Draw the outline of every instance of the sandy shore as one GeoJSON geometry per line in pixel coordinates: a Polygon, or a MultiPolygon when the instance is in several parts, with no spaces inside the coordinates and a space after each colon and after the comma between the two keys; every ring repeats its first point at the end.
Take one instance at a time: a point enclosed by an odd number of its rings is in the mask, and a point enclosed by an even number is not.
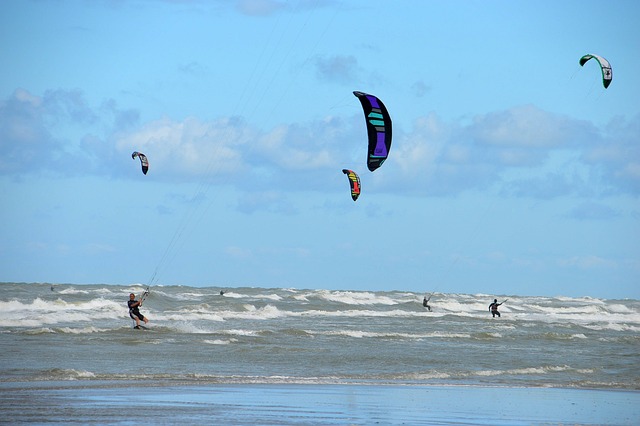
{"type": "Polygon", "coordinates": [[[150,424],[287,425],[359,425],[388,424],[423,425],[519,425],[542,424],[581,424],[634,425],[640,418],[640,392],[569,389],[445,386],[316,385],[237,385],[139,386],[125,387],[106,383],[89,387],[84,383],[48,383],[38,387],[19,387],[13,382],[0,385],[0,423],[8,420],[12,423],[150,424]]]}

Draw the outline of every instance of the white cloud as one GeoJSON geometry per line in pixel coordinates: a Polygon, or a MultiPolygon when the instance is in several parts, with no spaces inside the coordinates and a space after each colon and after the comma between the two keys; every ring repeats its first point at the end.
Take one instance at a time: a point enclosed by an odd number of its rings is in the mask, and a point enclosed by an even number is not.
{"type": "Polygon", "coordinates": [[[476,116],[471,129],[476,139],[488,145],[536,148],[563,146],[575,139],[576,123],[567,117],[561,116],[544,111],[532,105],[524,105],[501,111],[476,116]]]}
{"type": "Polygon", "coordinates": [[[79,144],[70,143],[66,136],[75,133],[78,129],[90,127],[97,118],[84,101],[79,91],[47,91],[42,97],[34,95],[23,89],[18,89],[6,100],[0,103],[0,174],[25,174],[51,170],[67,173],[78,168],[72,165],[77,162],[83,168],[78,149],[79,144]]]}
{"type": "Polygon", "coordinates": [[[398,165],[401,173],[395,178],[418,183],[412,190],[432,195],[457,193],[467,190],[499,185],[504,195],[546,198],[571,194],[605,194],[611,192],[640,191],[640,169],[636,160],[640,155],[640,150],[629,140],[637,140],[640,133],[634,123],[616,123],[615,127],[602,130],[589,123],[544,111],[530,105],[473,117],[471,124],[460,122],[445,123],[433,114],[417,119],[411,132],[405,133],[396,129],[390,157],[384,167],[391,168],[393,163],[398,165]],[[526,172],[527,178],[519,177],[520,173],[507,173],[515,170],[526,172]]]}
{"type": "MultiPolygon", "coordinates": [[[[200,119],[192,116],[179,121],[167,117],[139,124],[139,113],[134,109],[122,110],[109,100],[92,109],[78,91],[51,91],[40,97],[23,90],[19,90],[0,104],[0,173],[15,175],[51,171],[61,174],[122,174],[133,177],[130,155],[134,150],[146,153],[150,162],[149,178],[231,184],[244,190],[255,191],[312,189],[326,191],[336,190],[331,178],[344,167],[365,173],[366,135],[361,114],[353,112],[350,117],[330,116],[323,119],[281,125],[264,132],[237,118],[200,119]],[[302,184],[291,185],[293,179],[302,184]]],[[[592,124],[525,105],[474,117],[469,121],[461,120],[446,122],[433,113],[417,118],[409,131],[396,126],[390,155],[383,172],[364,177],[375,181],[377,190],[437,196],[455,195],[465,191],[494,187],[506,196],[526,196],[543,199],[574,194],[594,196],[625,193],[640,194],[640,115],[630,119],[617,118],[602,129],[592,124]]]]}
{"type": "Polygon", "coordinates": [[[582,158],[588,165],[599,170],[605,180],[610,183],[612,192],[640,194],[640,143],[640,114],[628,119],[617,117],[610,122],[603,132],[603,136],[594,144],[585,148],[582,158]]]}
{"type": "Polygon", "coordinates": [[[146,153],[150,163],[150,173],[189,176],[215,176],[242,173],[246,166],[242,157],[241,147],[256,138],[247,127],[228,119],[224,119],[206,122],[191,117],[181,121],[176,121],[166,118],[148,123],[140,129],[130,133],[124,134],[117,138],[116,149],[123,155],[135,151],[146,153]]]}

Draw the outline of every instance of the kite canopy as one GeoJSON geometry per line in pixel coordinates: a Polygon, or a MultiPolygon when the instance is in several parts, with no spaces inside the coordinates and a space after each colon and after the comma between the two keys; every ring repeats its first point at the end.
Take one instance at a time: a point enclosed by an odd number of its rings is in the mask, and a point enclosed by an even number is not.
{"type": "Polygon", "coordinates": [[[368,148],[367,167],[372,172],[381,166],[386,159],[390,150],[392,138],[392,124],[391,119],[386,108],[380,99],[375,96],[357,91],[352,92],[361,102],[365,116],[368,133],[368,148]]]}
{"type": "Polygon", "coordinates": [[[612,69],[610,63],[604,58],[600,56],[592,54],[588,54],[583,56],[580,60],[580,65],[584,66],[585,63],[591,59],[595,59],[599,64],[601,68],[603,79],[603,84],[606,90],[610,84],[612,80],[612,69]]]}
{"type": "Polygon", "coordinates": [[[342,172],[347,175],[350,183],[351,193],[352,201],[356,201],[360,194],[361,188],[359,176],[353,171],[347,169],[343,169],[342,172]]]}
{"type": "Polygon", "coordinates": [[[132,154],[132,159],[135,159],[137,156],[140,160],[143,174],[145,174],[146,176],[149,166],[149,164],[146,156],[142,153],[135,151],[132,154]]]}

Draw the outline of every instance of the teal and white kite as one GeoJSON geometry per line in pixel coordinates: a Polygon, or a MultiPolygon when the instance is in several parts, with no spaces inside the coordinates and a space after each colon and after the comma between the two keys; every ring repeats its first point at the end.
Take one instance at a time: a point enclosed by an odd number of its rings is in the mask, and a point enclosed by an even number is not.
{"type": "Polygon", "coordinates": [[[580,60],[580,65],[584,66],[585,63],[591,59],[595,59],[599,64],[601,68],[603,79],[603,84],[606,90],[610,84],[612,80],[612,69],[610,63],[604,58],[600,56],[592,54],[588,54],[583,56],[580,60]]]}

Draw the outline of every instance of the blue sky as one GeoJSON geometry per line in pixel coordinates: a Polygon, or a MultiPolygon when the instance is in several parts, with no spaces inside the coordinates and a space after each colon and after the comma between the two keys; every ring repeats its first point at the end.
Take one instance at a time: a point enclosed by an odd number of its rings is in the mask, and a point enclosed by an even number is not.
{"type": "Polygon", "coordinates": [[[327,0],[123,1],[39,1],[0,1],[0,194],[0,281],[30,282],[283,287],[367,290],[402,290],[499,294],[588,296],[612,298],[640,298],[640,78],[640,3],[633,1],[337,1],[327,0]],[[393,119],[393,143],[388,161],[372,174],[367,169],[365,119],[354,89],[382,98],[393,119]],[[580,67],[578,59],[587,53],[600,54],[613,65],[613,83],[605,90],[595,61],[580,67]],[[360,173],[363,195],[354,204],[343,167],[360,173]],[[145,177],[131,155],[134,149],[147,154],[151,169],[145,177]]]}

